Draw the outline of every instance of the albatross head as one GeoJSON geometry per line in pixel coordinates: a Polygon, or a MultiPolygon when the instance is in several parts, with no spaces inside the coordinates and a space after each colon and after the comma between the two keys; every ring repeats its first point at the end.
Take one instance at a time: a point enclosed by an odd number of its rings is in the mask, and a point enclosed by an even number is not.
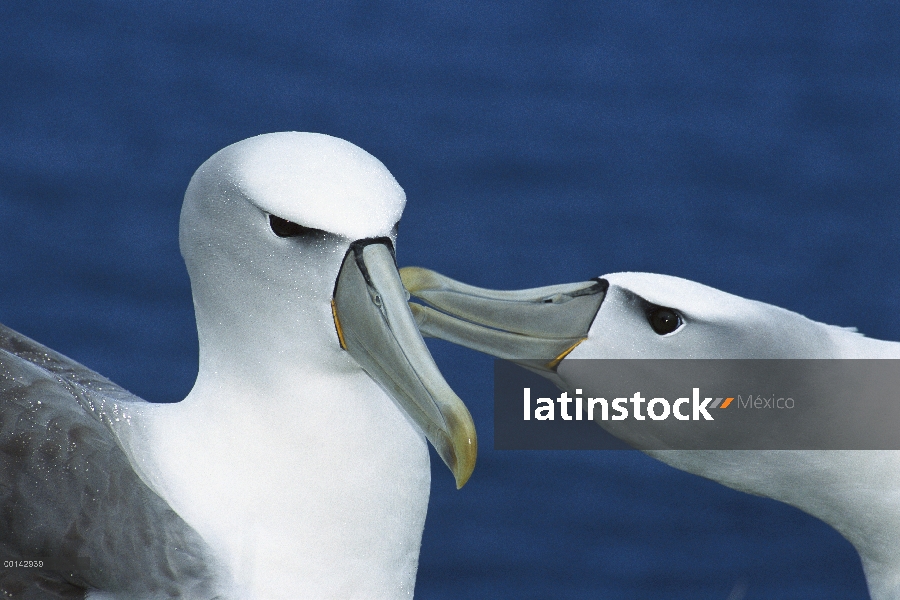
{"type": "Polygon", "coordinates": [[[256,136],[220,150],[200,167],[189,184],[181,216],[180,245],[191,279],[200,343],[200,379],[232,377],[257,381],[262,387],[285,379],[285,370],[297,377],[365,370],[421,429],[453,473],[460,488],[473,470],[477,446],[474,427],[467,409],[442,378],[416,328],[396,266],[394,252],[398,224],[407,198],[383,163],[349,142],[323,134],[287,132],[256,136]]]}

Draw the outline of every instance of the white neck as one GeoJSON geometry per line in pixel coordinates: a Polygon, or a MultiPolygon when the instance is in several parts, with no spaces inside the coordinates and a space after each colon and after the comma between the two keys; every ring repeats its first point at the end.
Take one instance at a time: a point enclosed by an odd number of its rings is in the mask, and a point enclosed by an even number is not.
{"type": "Polygon", "coordinates": [[[120,434],[146,481],[210,544],[223,566],[220,578],[239,600],[311,597],[409,597],[412,593],[430,486],[430,465],[425,438],[391,399],[338,345],[328,301],[324,299],[298,301],[289,293],[267,295],[265,314],[245,302],[240,306],[209,306],[219,298],[242,298],[243,278],[232,280],[238,288],[211,295],[195,288],[201,359],[197,382],[188,397],[178,404],[134,406],[131,430],[120,434]]]}
{"type": "MultiPolygon", "coordinates": [[[[769,497],[792,505],[826,522],[842,534],[859,552],[873,600],[900,600],[900,451],[839,450],[823,451],[728,451],[647,451],[650,455],[679,469],[703,476],[738,490],[769,497]]],[[[848,359],[900,359],[900,343],[871,339],[849,330],[817,324],[813,324],[827,335],[822,350],[814,353],[814,357],[848,359]]]]}
{"type": "Polygon", "coordinates": [[[233,598],[262,600],[304,597],[407,597],[412,593],[430,486],[429,458],[424,437],[367,375],[350,363],[345,374],[306,373],[291,376],[288,364],[281,363],[287,374],[264,388],[256,382],[200,376],[194,389],[182,403],[135,407],[131,435],[125,436],[147,482],[210,544],[223,566],[222,581],[229,581],[233,598]]]}

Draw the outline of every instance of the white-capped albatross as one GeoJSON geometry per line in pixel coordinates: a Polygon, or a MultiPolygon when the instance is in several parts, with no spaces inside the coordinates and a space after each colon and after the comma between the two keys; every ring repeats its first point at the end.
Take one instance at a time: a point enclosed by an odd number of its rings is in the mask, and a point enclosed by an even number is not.
{"type": "Polygon", "coordinates": [[[0,329],[0,543],[4,560],[28,561],[23,568],[0,570],[0,586],[9,598],[197,599],[396,598],[411,597],[431,482],[426,439],[431,441],[462,487],[474,467],[477,440],[469,413],[442,378],[416,328],[394,261],[396,228],[406,200],[403,191],[380,161],[348,142],[320,134],[288,132],[253,137],[221,150],[199,168],[187,188],[180,223],[180,245],[191,279],[200,345],[199,375],[188,397],[174,404],[148,404],[77,363],[6,328],[0,329]]]}
{"type": "MultiPolygon", "coordinates": [[[[580,358],[805,359],[900,359],[900,343],[870,339],[850,329],[822,324],[782,308],[743,298],[676,277],[644,273],[615,273],[589,282],[517,291],[494,291],[469,286],[424,269],[407,268],[400,271],[408,290],[431,306],[412,306],[423,335],[437,336],[507,360],[527,359],[524,365],[544,375],[568,392],[587,386],[575,364],[580,358]],[[535,370],[535,359],[544,364],[535,370]]],[[[854,545],[861,557],[870,593],[874,600],[900,599],[900,450],[645,450],[648,454],[675,467],[716,481],[733,488],[786,502],[830,524],[854,545]]],[[[642,433],[643,422],[632,419],[615,423],[598,421],[612,433],[627,440],[642,433]]],[[[829,431],[841,429],[842,423],[821,422],[829,431]]],[[[679,447],[679,440],[672,437],[667,448],[679,447]]]]}

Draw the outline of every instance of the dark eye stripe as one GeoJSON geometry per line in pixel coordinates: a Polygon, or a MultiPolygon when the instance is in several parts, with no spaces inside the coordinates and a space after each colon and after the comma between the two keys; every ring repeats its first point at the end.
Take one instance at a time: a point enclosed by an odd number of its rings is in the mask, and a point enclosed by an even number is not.
{"type": "Polygon", "coordinates": [[[307,235],[320,232],[317,229],[306,227],[290,221],[281,218],[274,215],[269,215],[269,221],[270,227],[275,234],[280,237],[294,237],[307,235]]]}

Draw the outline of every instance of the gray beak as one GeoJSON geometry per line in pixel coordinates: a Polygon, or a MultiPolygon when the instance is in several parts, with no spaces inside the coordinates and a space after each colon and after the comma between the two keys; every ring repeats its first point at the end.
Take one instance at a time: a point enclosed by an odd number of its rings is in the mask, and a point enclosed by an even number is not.
{"type": "Polygon", "coordinates": [[[519,363],[533,370],[552,373],[565,356],[584,340],[606,294],[608,283],[601,279],[584,282],[513,291],[497,291],[470,286],[423,268],[409,267],[400,270],[402,281],[411,294],[430,306],[411,304],[412,311],[422,335],[439,338],[504,359],[519,363]]]}
{"type": "Polygon", "coordinates": [[[458,489],[465,484],[474,469],[477,452],[477,440],[473,421],[468,410],[444,380],[420,334],[407,302],[408,298],[397,269],[391,241],[387,237],[354,242],[346,254],[336,284],[332,303],[335,325],[342,348],[348,351],[367,373],[386,390],[421,429],[454,475],[458,489]]]}

